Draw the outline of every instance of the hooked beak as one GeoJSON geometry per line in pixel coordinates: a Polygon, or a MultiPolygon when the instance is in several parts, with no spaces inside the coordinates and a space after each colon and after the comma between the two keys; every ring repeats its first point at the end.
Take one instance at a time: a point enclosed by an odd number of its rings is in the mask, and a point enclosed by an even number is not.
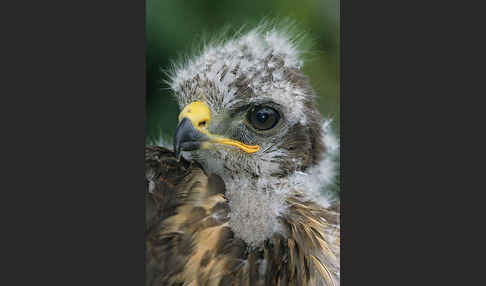
{"type": "Polygon", "coordinates": [[[174,138],[174,151],[177,158],[179,159],[182,151],[191,151],[199,149],[205,149],[214,144],[223,144],[236,147],[247,153],[256,153],[259,149],[259,145],[247,145],[239,141],[212,134],[208,130],[211,117],[211,113],[209,107],[201,101],[195,101],[184,108],[179,116],[179,121],[174,138]]]}
{"type": "Polygon", "coordinates": [[[181,150],[182,151],[190,151],[200,149],[202,142],[209,141],[209,137],[202,133],[197,130],[192,123],[188,118],[184,117],[179,123],[176,129],[176,133],[174,139],[174,152],[179,160],[181,150]]]}

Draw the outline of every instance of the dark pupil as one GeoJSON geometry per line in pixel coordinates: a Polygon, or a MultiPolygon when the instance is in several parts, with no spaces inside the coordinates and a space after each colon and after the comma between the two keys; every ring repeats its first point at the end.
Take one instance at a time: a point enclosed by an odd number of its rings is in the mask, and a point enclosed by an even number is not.
{"type": "Polygon", "coordinates": [[[274,109],[267,107],[261,107],[254,110],[250,113],[250,123],[257,129],[262,130],[266,130],[271,128],[275,126],[277,123],[279,119],[279,114],[274,109]]]}
{"type": "Polygon", "coordinates": [[[267,110],[262,110],[258,111],[256,116],[258,121],[261,123],[263,123],[267,120],[269,116],[266,111],[267,110]]]}

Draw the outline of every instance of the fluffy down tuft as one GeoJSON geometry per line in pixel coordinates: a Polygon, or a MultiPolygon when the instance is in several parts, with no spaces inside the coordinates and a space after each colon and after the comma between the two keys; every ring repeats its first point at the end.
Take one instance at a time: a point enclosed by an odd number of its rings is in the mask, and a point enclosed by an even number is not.
{"type": "Polygon", "coordinates": [[[303,47],[306,39],[302,33],[297,33],[291,24],[282,27],[265,23],[253,29],[225,40],[220,39],[211,41],[203,47],[199,55],[182,60],[175,64],[168,73],[169,78],[168,83],[175,95],[181,109],[189,103],[204,97],[205,102],[209,104],[213,111],[226,110],[241,100],[250,101],[257,98],[268,97],[279,104],[292,107],[292,112],[288,115],[291,121],[305,124],[306,117],[303,112],[305,99],[313,95],[304,87],[288,79],[303,67],[303,47]]]}

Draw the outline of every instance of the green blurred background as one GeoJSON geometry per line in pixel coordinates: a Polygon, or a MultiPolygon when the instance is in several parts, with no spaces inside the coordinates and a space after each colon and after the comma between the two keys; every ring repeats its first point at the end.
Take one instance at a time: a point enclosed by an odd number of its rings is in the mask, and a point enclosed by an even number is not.
{"type": "Polygon", "coordinates": [[[325,117],[334,117],[334,129],[339,133],[340,116],[339,111],[339,53],[340,49],[339,28],[339,0],[242,0],[238,1],[220,0],[146,0],[146,37],[147,49],[146,58],[147,96],[146,100],[147,120],[147,143],[157,138],[162,134],[169,139],[175,129],[177,123],[178,107],[167,88],[163,83],[164,75],[160,69],[169,67],[171,61],[188,52],[202,34],[210,35],[219,32],[228,25],[234,28],[238,28],[244,25],[252,27],[259,23],[263,18],[274,19],[281,19],[286,18],[294,21],[299,29],[305,31],[313,42],[312,54],[304,66],[304,72],[310,77],[312,85],[318,94],[318,105],[321,112],[325,117]]]}

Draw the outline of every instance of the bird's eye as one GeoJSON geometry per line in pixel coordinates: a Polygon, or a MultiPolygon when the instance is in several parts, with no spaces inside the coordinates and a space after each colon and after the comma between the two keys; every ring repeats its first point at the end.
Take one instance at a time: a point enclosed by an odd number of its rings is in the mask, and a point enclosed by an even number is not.
{"type": "Polygon", "coordinates": [[[274,109],[269,107],[256,107],[251,109],[248,115],[248,120],[251,125],[256,129],[261,130],[267,130],[273,128],[279,121],[280,117],[279,113],[274,109]]]}

